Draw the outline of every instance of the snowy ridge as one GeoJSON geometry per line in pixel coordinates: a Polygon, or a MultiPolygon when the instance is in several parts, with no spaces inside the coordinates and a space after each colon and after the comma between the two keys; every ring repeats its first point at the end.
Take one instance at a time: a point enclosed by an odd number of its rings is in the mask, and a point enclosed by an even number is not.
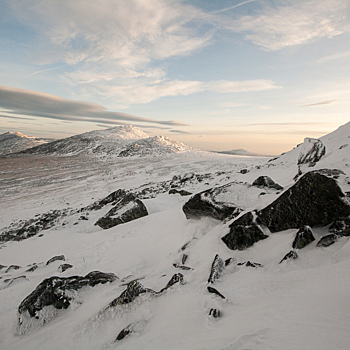
{"type": "Polygon", "coordinates": [[[0,135],[0,157],[5,155],[22,151],[29,148],[48,143],[54,141],[54,139],[40,138],[29,136],[19,132],[8,132],[0,135]]]}
{"type": "MultiPolygon", "coordinates": [[[[309,197],[300,190],[306,188],[316,196],[322,195],[324,189],[318,179],[332,186],[328,194],[315,210],[322,212],[324,204],[339,203],[348,216],[350,193],[350,164],[346,143],[350,133],[346,126],[320,139],[327,150],[315,164],[297,164],[301,153],[307,153],[316,142],[310,141],[273,161],[258,158],[195,152],[171,153],[166,157],[138,157],[138,147],[129,147],[136,157],[93,158],[84,156],[71,158],[54,156],[23,158],[3,158],[0,188],[3,192],[0,225],[12,227],[13,239],[0,243],[0,348],[18,350],[75,349],[114,349],[265,350],[347,349],[350,339],[348,323],[350,279],[350,216],[337,218],[338,210],[330,212],[337,220],[322,225],[294,227],[272,233],[262,215],[263,209],[284,198],[294,202],[289,206],[297,211],[309,197]],[[262,230],[264,237],[243,250],[231,250],[223,240],[235,227],[238,233],[256,233],[253,228],[262,230]],[[142,202],[148,213],[103,229],[95,223],[102,217],[120,218],[131,211],[136,201],[142,202]],[[183,207],[191,201],[200,215],[195,219],[187,219],[183,207]],[[222,220],[212,213],[227,205],[237,209],[222,220]],[[268,176],[284,189],[269,181],[256,181],[268,176]],[[299,186],[303,178],[314,181],[309,188],[306,182],[299,186]],[[48,285],[47,294],[40,294],[42,285],[48,285]],[[111,278],[103,283],[102,272],[111,278]],[[96,281],[86,277],[96,275],[96,281]],[[14,231],[24,226],[26,230],[14,231]]],[[[146,142],[146,149],[157,148],[158,143],[170,144],[168,140],[158,137],[142,139],[130,144],[146,142]]]]}

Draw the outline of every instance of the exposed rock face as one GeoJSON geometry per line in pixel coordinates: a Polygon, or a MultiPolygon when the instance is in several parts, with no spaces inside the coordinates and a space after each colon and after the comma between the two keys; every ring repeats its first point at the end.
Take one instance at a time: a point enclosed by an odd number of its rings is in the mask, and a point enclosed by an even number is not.
{"type": "Polygon", "coordinates": [[[260,176],[254,181],[252,185],[254,186],[261,187],[265,187],[274,189],[279,190],[283,190],[283,187],[273,181],[270,177],[266,176],[260,176]]]}
{"type": "Polygon", "coordinates": [[[321,140],[317,139],[309,138],[305,138],[304,142],[301,146],[301,150],[298,159],[298,165],[305,164],[309,163],[311,166],[313,165],[320,160],[322,156],[326,154],[326,149],[321,140]]]}
{"type": "Polygon", "coordinates": [[[48,260],[46,264],[47,265],[51,264],[52,262],[60,260],[61,261],[65,261],[65,259],[64,255],[59,255],[61,256],[55,256],[48,260]]]}
{"type": "Polygon", "coordinates": [[[216,255],[212,264],[211,269],[210,275],[208,281],[209,283],[213,283],[220,278],[222,274],[224,271],[224,262],[222,258],[217,254],[216,255]]]}
{"type": "Polygon", "coordinates": [[[172,286],[177,283],[184,284],[184,278],[182,274],[181,273],[177,273],[176,275],[175,273],[165,287],[158,292],[158,293],[162,293],[163,292],[172,286]]]}
{"type": "Polygon", "coordinates": [[[337,242],[339,236],[336,234],[331,234],[323,237],[319,240],[316,246],[319,247],[327,247],[337,242]]]}
{"type": "Polygon", "coordinates": [[[284,256],[280,262],[280,264],[284,261],[289,260],[296,259],[298,258],[298,254],[293,250],[291,251],[284,256]]]}
{"type": "Polygon", "coordinates": [[[124,223],[129,222],[148,215],[147,209],[143,202],[138,199],[131,201],[123,206],[120,202],[113,208],[103,217],[98,220],[95,225],[97,225],[104,229],[107,229],[124,223]]]}
{"type": "Polygon", "coordinates": [[[114,282],[118,277],[112,273],[103,273],[98,271],[94,271],[84,276],[73,276],[65,278],[62,278],[54,276],[46,279],[38,285],[34,291],[22,301],[18,308],[19,315],[27,311],[31,317],[35,317],[40,310],[46,306],[53,305],[56,309],[68,308],[72,299],[69,295],[69,291],[76,291],[85,286],[94,286],[101,283],[114,282]]]}
{"type": "Polygon", "coordinates": [[[257,223],[252,212],[248,212],[241,217],[234,221],[230,226],[230,232],[221,239],[226,244],[229,249],[236,250],[244,250],[250,247],[255,243],[259,241],[268,237],[264,233],[260,227],[257,223]]]}
{"type": "Polygon", "coordinates": [[[309,226],[305,226],[298,231],[292,245],[293,249],[301,249],[315,240],[313,233],[310,227],[309,226]]]}
{"type": "Polygon", "coordinates": [[[218,189],[211,189],[206,191],[199,193],[194,196],[184,205],[182,209],[185,214],[187,219],[199,219],[203,217],[211,217],[218,220],[223,220],[228,217],[232,215],[237,208],[233,205],[216,201],[215,199],[215,195],[218,191],[218,189]]]}
{"type": "Polygon", "coordinates": [[[344,195],[335,180],[315,172],[308,172],[295,184],[291,188],[286,191],[270,205],[258,212],[258,216],[262,223],[268,227],[272,233],[292,228],[299,228],[305,225],[314,226],[324,226],[329,224],[341,217],[350,215],[350,206],[342,200],[344,195]]]}

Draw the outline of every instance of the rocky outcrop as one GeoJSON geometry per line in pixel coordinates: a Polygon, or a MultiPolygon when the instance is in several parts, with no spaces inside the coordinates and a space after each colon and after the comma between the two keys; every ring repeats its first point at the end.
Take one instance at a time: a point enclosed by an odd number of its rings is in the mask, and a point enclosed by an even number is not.
{"type": "Polygon", "coordinates": [[[169,192],[169,194],[180,194],[181,196],[185,196],[192,195],[192,193],[185,190],[183,190],[171,189],[169,192]]]}
{"type": "Polygon", "coordinates": [[[283,190],[283,187],[273,181],[270,177],[266,176],[260,176],[254,181],[252,185],[254,186],[274,189],[277,190],[283,190]]]}
{"type": "Polygon", "coordinates": [[[298,159],[298,165],[304,164],[308,164],[312,166],[321,159],[324,154],[325,156],[326,150],[326,149],[324,145],[321,140],[317,139],[309,138],[305,138],[304,143],[300,146],[301,148],[300,153],[298,159]]]}
{"type": "Polygon", "coordinates": [[[339,218],[339,220],[336,220],[329,228],[329,232],[344,236],[350,236],[350,216],[343,218],[339,218]]]}
{"type": "Polygon", "coordinates": [[[224,262],[222,258],[217,254],[216,255],[212,264],[211,268],[210,277],[209,275],[208,283],[213,283],[220,278],[224,271],[224,262]]]}
{"type": "Polygon", "coordinates": [[[99,226],[104,229],[106,229],[128,222],[135,220],[148,215],[147,209],[143,202],[138,199],[134,199],[136,200],[131,201],[124,205],[119,203],[113,208],[103,217],[98,220],[95,224],[99,226]]]}
{"type": "Polygon", "coordinates": [[[254,268],[263,267],[263,265],[259,263],[252,262],[248,260],[249,261],[245,262],[237,263],[238,266],[243,266],[250,267],[254,268]]]}
{"type": "Polygon", "coordinates": [[[27,311],[31,317],[39,318],[38,312],[46,306],[52,305],[57,309],[68,308],[72,300],[71,291],[76,291],[85,286],[94,286],[101,283],[114,282],[118,277],[112,273],[103,273],[98,271],[94,271],[84,276],[73,276],[65,278],[54,276],[46,279],[41,282],[33,292],[22,301],[18,308],[18,311],[20,315],[27,311]]]}
{"type": "Polygon", "coordinates": [[[176,275],[175,273],[165,287],[161,289],[158,293],[162,293],[163,292],[169,288],[177,283],[183,284],[185,283],[183,275],[181,273],[177,273],[176,275]]]}
{"type": "Polygon", "coordinates": [[[261,222],[269,228],[271,232],[276,232],[292,228],[299,228],[306,225],[311,226],[326,226],[341,217],[350,215],[350,206],[343,200],[344,196],[336,181],[333,179],[315,172],[308,172],[296,183],[271,204],[257,213],[261,222]]]}
{"type": "Polygon", "coordinates": [[[229,249],[236,250],[244,250],[250,247],[255,243],[268,237],[262,230],[252,212],[248,212],[233,222],[230,226],[230,232],[223,237],[222,236],[222,240],[226,245],[229,249]]]}
{"type": "Polygon", "coordinates": [[[289,260],[293,260],[298,258],[298,254],[293,250],[292,250],[284,256],[280,262],[280,264],[284,261],[289,260]]]}
{"type": "Polygon", "coordinates": [[[316,246],[319,247],[327,247],[337,242],[339,237],[337,234],[331,234],[323,237],[319,240],[316,246]]]}
{"type": "Polygon", "coordinates": [[[313,233],[310,227],[308,226],[304,226],[303,228],[299,229],[294,240],[292,244],[293,249],[301,249],[315,240],[313,233]]]}

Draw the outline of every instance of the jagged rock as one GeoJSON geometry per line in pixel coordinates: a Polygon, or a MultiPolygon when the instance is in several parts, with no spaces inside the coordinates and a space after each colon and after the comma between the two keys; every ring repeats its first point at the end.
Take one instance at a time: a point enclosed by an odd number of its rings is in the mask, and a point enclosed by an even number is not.
{"type": "Polygon", "coordinates": [[[260,176],[253,182],[252,186],[263,187],[272,188],[278,190],[283,190],[283,187],[273,181],[270,177],[266,176],[260,176]]]}
{"type": "Polygon", "coordinates": [[[98,271],[94,271],[84,276],[74,276],[63,278],[55,276],[46,279],[41,282],[33,292],[22,301],[18,308],[19,315],[27,311],[31,317],[38,317],[37,313],[46,306],[53,305],[56,309],[68,308],[72,299],[70,291],[76,291],[85,286],[95,286],[96,284],[103,283],[112,282],[116,280],[117,276],[112,273],[103,273],[98,271]]]}
{"type": "Polygon", "coordinates": [[[182,257],[181,261],[182,265],[185,264],[186,260],[187,262],[188,254],[183,254],[182,257]]]}
{"type": "Polygon", "coordinates": [[[184,284],[184,278],[182,274],[181,273],[177,273],[176,275],[175,273],[165,287],[158,292],[158,294],[162,293],[163,292],[172,286],[177,283],[184,284]]]}
{"type": "Polygon", "coordinates": [[[340,219],[335,221],[329,228],[329,232],[339,234],[337,235],[349,236],[350,234],[350,216],[344,218],[340,218],[340,219]]]}
{"type": "Polygon", "coordinates": [[[238,263],[236,264],[240,266],[245,265],[247,267],[252,267],[254,268],[263,267],[263,265],[259,263],[250,262],[249,260],[246,262],[238,263]]]}
{"type": "Polygon", "coordinates": [[[222,236],[222,241],[226,244],[229,249],[236,250],[244,250],[250,247],[255,243],[263,239],[266,239],[268,236],[264,234],[264,233],[258,224],[252,212],[248,212],[233,222],[230,226],[230,232],[223,237],[222,236]]]}
{"type": "Polygon", "coordinates": [[[38,265],[34,263],[33,266],[31,266],[28,270],[27,268],[26,272],[34,272],[38,267],[38,265]]]}
{"type": "Polygon", "coordinates": [[[115,205],[120,202],[124,202],[121,204],[127,204],[127,203],[136,199],[135,195],[131,193],[126,192],[124,189],[119,189],[109,194],[108,196],[84,209],[98,210],[107,205],[107,204],[111,204],[115,205]]]}
{"type": "Polygon", "coordinates": [[[228,217],[232,215],[237,208],[233,205],[227,203],[223,203],[215,200],[215,196],[221,188],[215,188],[213,189],[207,190],[197,194],[191,198],[188,202],[186,202],[182,209],[187,219],[199,219],[203,217],[211,217],[218,220],[223,220],[228,217]]]}
{"type": "Polygon", "coordinates": [[[293,259],[297,259],[298,258],[298,254],[294,251],[293,250],[291,251],[284,256],[280,262],[280,264],[284,261],[293,259]]]}
{"type": "Polygon", "coordinates": [[[193,268],[187,266],[176,264],[178,263],[174,263],[173,265],[176,269],[177,268],[184,270],[193,270],[193,268]]]}
{"type": "Polygon", "coordinates": [[[225,262],[225,267],[232,263],[235,259],[231,257],[231,258],[226,259],[225,262]]]}
{"type": "Polygon", "coordinates": [[[7,267],[8,266],[2,265],[0,263],[0,270],[1,270],[7,267]]]}
{"type": "Polygon", "coordinates": [[[21,275],[23,276],[18,276],[13,278],[5,279],[4,280],[5,283],[7,283],[7,287],[11,285],[14,282],[20,280],[28,280],[25,275],[21,275]]]}
{"type": "Polygon", "coordinates": [[[121,331],[118,335],[116,339],[116,341],[119,341],[123,339],[128,335],[133,332],[133,330],[134,324],[129,324],[128,326],[121,331]]]}
{"type": "Polygon", "coordinates": [[[215,294],[219,296],[224,299],[226,299],[225,296],[224,296],[216,289],[210,286],[207,286],[207,290],[211,293],[215,294]]]}
{"type": "Polygon", "coordinates": [[[221,313],[219,309],[211,308],[209,312],[209,316],[211,316],[215,318],[217,318],[221,317],[221,313]]]}
{"type": "Polygon", "coordinates": [[[13,270],[17,270],[23,267],[16,265],[11,265],[6,269],[5,273],[7,273],[13,270]]]}
{"type": "Polygon", "coordinates": [[[305,137],[304,142],[301,146],[300,145],[301,149],[298,159],[298,165],[303,164],[307,164],[308,162],[311,166],[318,162],[321,158],[326,153],[326,149],[324,145],[321,140],[317,139],[310,138],[306,138],[305,137]]]}
{"type": "Polygon", "coordinates": [[[339,236],[336,234],[331,234],[323,237],[319,240],[316,246],[319,247],[327,247],[337,242],[339,236]]]}
{"type": "Polygon", "coordinates": [[[53,262],[56,261],[60,260],[61,261],[65,261],[65,259],[64,255],[58,255],[60,256],[55,256],[48,260],[46,264],[47,265],[48,265],[53,262]]]}
{"type": "Polygon", "coordinates": [[[342,170],[336,169],[321,169],[314,171],[316,172],[329,177],[333,177],[335,179],[339,178],[340,175],[346,175],[342,170]]]}
{"type": "Polygon", "coordinates": [[[123,291],[120,296],[113,300],[113,301],[109,303],[108,307],[113,307],[130,303],[135,300],[138,296],[147,292],[156,293],[152,290],[144,288],[144,286],[136,280],[135,280],[128,283],[127,286],[126,290],[123,291]]]}
{"type": "Polygon", "coordinates": [[[224,271],[224,262],[221,257],[217,254],[216,255],[212,264],[211,269],[210,275],[208,281],[209,283],[213,283],[218,279],[219,279],[224,271]]]}
{"type": "Polygon", "coordinates": [[[313,233],[310,227],[308,226],[304,226],[303,228],[299,229],[294,240],[292,244],[293,249],[301,249],[315,240],[313,233]]]}
{"type": "Polygon", "coordinates": [[[183,190],[171,189],[169,192],[169,194],[180,194],[181,196],[185,196],[192,195],[192,193],[185,190],[183,190]]]}
{"type": "Polygon", "coordinates": [[[62,264],[58,267],[58,271],[61,273],[67,270],[68,269],[72,268],[74,266],[70,264],[62,264]]]}
{"type": "Polygon", "coordinates": [[[107,229],[115,226],[121,224],[135,220],[148,215],[147,209],[143,202],[138,199],[130,202],[122,206],[118,202],[117,206],[112,209],[103,217],[99,219],[95,224],[99,226],[104,229],[107,229]]]}
{"type": "Polygon", "coordinates": [[[315,172],[308,172],[295,184],[281,195],[272,203],[257,213],[262,223],[268,227],[272,233],[293,228],[299,228],[305,225],[314,226],[326,226],[341,217],[350,215],[350,206],[342,199],[344,195],[335,180],[315,172]]]}

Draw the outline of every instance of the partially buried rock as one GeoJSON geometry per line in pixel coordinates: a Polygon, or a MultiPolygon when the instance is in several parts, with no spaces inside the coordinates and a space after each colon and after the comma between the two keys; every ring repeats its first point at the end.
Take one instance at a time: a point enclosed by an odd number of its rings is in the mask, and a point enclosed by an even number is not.
{"type": "Polygon", "coordinates": [[[294,251],[293,250],[291,251],[284,256],[280,262],[280,264],[284,261],[289,260],[296,259],[298,258],[298,254],[294,251]]]}
{"type": "Polygon", "coordinates": [[[119,341],[123,339],[133,331],[134,324],[129,324],[128,326],[121,331],[118,335],[116,339],[116,341],[119,341]]]}
{"type": "Polygon", "coordinates": [[[276,183],[268,176],[260,176],[253,182],[253,186],[270,188],[278,190],[283,190],[283,187],[276,183]]]}
{"type": "Polygon", "coordinates": [[[6,269],[5,273],[7,273],[13,270],[17,270],[21,268],[21,266],[17,265],[11,265],[6,269]]]}
{"type": "Polygon", "coordinates": [[[295,184],[272,203],[257,213],[262,223],[268,227],[272,233],[293,228],[299,228],[306,225],[311,226],[326,226],[339,218],[350,215],[350,206],[342,199],[345,197],[343,193],[335,180],[315,172],[308,172],[295,184]]]}
{"type": "Polygon", "coordinates": [[[329,232],[344,236],[349,236],[350,234],[350,216],[344,218],[340,218],[333,223],[329,228],[329,232]]]}
{"type": "Polygon", "coordinates": [[[243,265],[247,267],[250,267],[254,268],[263,267],[263,265],[259,263],[251,262],[248,260],[247,262],[237,263],[238,266],[243,265]]]}
{"type": "Polygon", "coordinates": [[[233,222],[230,226],[230,232],[221,239],[226,244],[229,249],[236,250],[244,250],[250,247],[255,243],[268,237],[262,230],[258,224],[252,212],[249,212],[244,215],[233,222]]]}
{"type": "Polygon", "coordinates": [[[212,264],[211,269],[210,275],[208,281],[209,283],[213,283],[220,278],[224,271],[224,262],[222,258],[217,254],[216,255],[212,264]]]}
{"type": "Polygon", "coordinates": [[[301,249],[315,240],[313,233],[310,227],[308,226],[304,226],[303,228],[299,229],[294,240],[292,244],[293,249],[301,249]]]}
{"type": "Polygon", "coordinates": [[[175,273],[165,287],[158,292],[158,294],[163,292],[169,288],[177,283],[183,284],[185,283],[183,275],[181,273],[177,273],[176,275],[175,273]]]}
{"type": "Polygon", "coordinates": [[[169,194],[180,194],[181,196],[185,196],[192,195],[192,193],[185,190],[183,190],[171,189],[169,192],[169,194]]]}
{"type": "Polygon", "coordinates": [[[336,234],[331,234],[323,237],[319,240],[316,246],[319,247],[327,247],[337,242],[339,236],[336,234]]]}
{"type": "Polygon", "coordinates": [[[225,296],[224,296],[216,289],[210,286],[207,286],[207,289],[210,293],[215,294],[224,299],[226,299],[225,296]]]}
{"type": "Polygon", "coordinates": [[[70,264],[62,264],[58,267],[58,271],[62,273],[63,272],[67,270],[68,269],[72,268],[74,266],[70,264]]]}
{"type": "Polygon", "coordinates": [[[60,256],[55,256],[48,260],[46,264],[47,265],[48,265],[54,262],[55,261],[65,261],[65,259],[64,255],[58,255],[60,256]]]}
{"type": "Polygon", "coordinates": [[[221,314],[220,310],[215,308],[211,308],[209,312],[209,316],[211,316],[215,318],[219,318],[221,315],[221,314]]]}

